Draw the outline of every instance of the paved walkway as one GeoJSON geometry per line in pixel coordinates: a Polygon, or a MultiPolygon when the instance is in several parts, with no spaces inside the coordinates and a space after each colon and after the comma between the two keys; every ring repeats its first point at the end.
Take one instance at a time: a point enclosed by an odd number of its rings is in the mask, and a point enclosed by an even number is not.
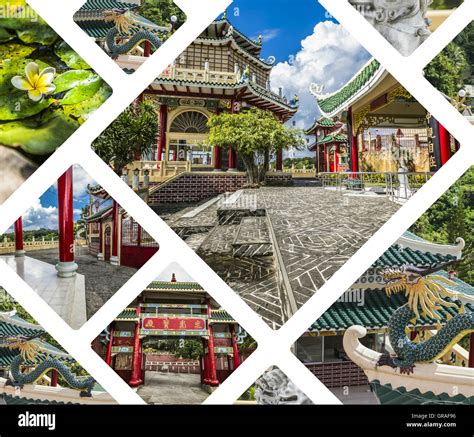
{"type": "MultiPolygon", "coordinates": [[[[86,299],[87,319],[97,312],[128,280],[137,270],[133,268],[122,266],[114,266],[107,262],[97,260],[95,256],[89,254],[86,247],[76,248],[75,261],[78,265],[78,273],[85,277],[85,287],[86,299]]],[[[58,258],[58,249],[48,250],[29,252],[27,256],[40,260],[49,264],[56,265],[58,258]]]]}
{"type": "Polygon", "coordinates": [[[334,388],[330,389],[333,394],[345,405],[380,405],[379,401],[375,394],[370,390],[370,386],[359,386],[338,388],[334,388]]]}
{"type": "Polygon", "coordinates": [[[147,371],[145,377],[145,385],[138,389],[137,393],[143,400],[149,404],[170,404],[174,405],[181,404],[201,404],[210,395],[201,388],[200,374],[182,374],[147,371]]]}

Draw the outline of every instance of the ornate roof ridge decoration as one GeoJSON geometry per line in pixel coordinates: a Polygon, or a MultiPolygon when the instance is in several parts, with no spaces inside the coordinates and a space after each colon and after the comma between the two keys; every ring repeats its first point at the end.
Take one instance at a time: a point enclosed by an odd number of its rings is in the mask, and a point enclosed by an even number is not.
{"type": "Polygon", "coordinates": [[[93,220],[105,218],[107,216],[111,213],[113,209],[113,205],[109,205],[93,214],[87,217],[82,218],[84,221],[89,222],[93,220]]]}
{"type": "Polygon", "coordinates": [[[422,393],[426,393],[431,392],[435,395],[441,395],[445,393],[451,393],[453,385],[458,387],[458,393],[467,398],[474,398],[474,386],[472,382],[474,378],[474,369],[465,367],[433,363],[416,365],[416,377],[408,374],[396,372],[390,366],[378,366],[382,354],[368,348],[361,343],[359,340],[367,335],[367,329],[359,325],[349,327],[345,333],[343,340],[343,344],[345,352],[353,362],[363,369],[370,382],[378,382],[383,385],[389,385],[397,389],[403,388],[407,391],[418,390],[422,393]]]}
{"type": "Polygon", "coordinates": [[[191,290],[192,291],[201,291],[205,292],[204,288],[200,284],[196,282],[190,281],[177,282],[167,281],[154,281],[147,286],[146,290],[151,290],[151,291],[159,289],[160,290],[168,290],[187,291],[191,290]]]}
{"type": "Polygon", "coordinates": [[[218,309],[211,309],[211,317],[210,322],[213,323],[237,323],[234,319],[226,310],[221,308],[216,308],[218,309]]]}
{"type": "Polygon", "coordinates": [[[29,329],[34,330],[40,332],[45,332],[45,330],[40,326],[36,324],[26,321],[19,316],[18,317],[16,309],[8,312],[0,312],[0,323],[4,323],[25,329],[29,329]]]}
{"type": "Polygon", "coordinates": [[[305,130],[305,134],[307,135],[311,135],[318,127],[325,128],[330,128],[335,126],[338,124],[342,125],[343,124],[340,120],[335,120],[332,118],[331,118],[323,116],[320,117],[315,119],[313,123],[309,128],[305,130]]]}
{"type": "Polygon", "coordinates": [[[235,33],[242,38],[247,42],[253,46],[258,52],[261,50],[262,46],[262,41],[255,41],[251,39],[244,34],[236,28],[226,16],[223,16],[223,17],[216,19],[208,28],[213,25],[217,24],[222,23],[228,24],[231,29],[232,29],[232,33],[235,33]]]}
{"type": "Polygon", "coordinates": [[[462,256],[462,252],[465,246],[465,241],[461,238],[456,238],[456,245],[441,244],[430,242],[419,237],[412,233],[405,233],[394,243],[403,248],[410,248],[415,251],[424,252],[440,255],[449,255],[456,258],[458,260],[460,260],[462,256]]]}
{"type": "Polygon", "coordinates": [[[75,22],[80,23],[86,21],[104,21],[104,15],[105,11],[109,10],[118,9],[128,10],[129,11],[138,9],[139,5],[131,3],[119,1],[111,0],[87,0],[85,4],[74,14],[73,18],[75,22]]]}
{"type": "Polygon", "coordinates": [[[356,101],[378,82],[383,77],[388,73],[385,69],[375,58],[372,58],[359,69],[345,85],[333,92],[324,94],[324,86],[319,85],[312,83],[310,87],[310,91],[315,97],[320,110],[323,116],[330,118],[334,116],[344,109],[348,107],[356,101]]]}

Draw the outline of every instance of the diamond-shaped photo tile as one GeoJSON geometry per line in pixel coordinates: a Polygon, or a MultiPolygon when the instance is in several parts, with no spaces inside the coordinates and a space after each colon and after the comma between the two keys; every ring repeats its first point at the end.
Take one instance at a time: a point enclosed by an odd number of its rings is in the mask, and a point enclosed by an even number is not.
{"type": "Polygon", "coordinates": [[[474,166],[462,177],[381,256],[322,316],[311,325],[295,345],[296,355],[315,376],[322,382],[345,404],[471,404],[474,400],[474,296],[472,220],[473,207],[472,198],[474,166]]]}
{"type": "Polygon", "coordinates": [[[472,123],[474,123],[472,109],[472,105],[474,97],[474,52],[473,48],[474,34],[474,22],[471,22],[446,48],[431,61],[424,71],[425,78],[449,100],[456,109],[472,123]]]}
{"type": "Polygon", "coordinates": [[[118,315],[93,342],[92,347],[117,374],[129,384],[147,404],[200,404],[257,348],[256,342],[239,325],[228,312],[215,301],[210,294],[191,278],[179,264],[170,265],[118,315]]]}
{"type": "Polygon", "coordinates": [[[287,375],[276,366],[272,366],[263,373],[241,396],[235,403],[237,405],[311,405],[313,404],[306,394],[289,379],[287,375]]]}
{"type": "Polygon", "coordinates": [[[464,0],[401,0],[397,1],[389,0],[348,0],[351,5],[356,8],[373,27],[404,56],[409,56],[449,17],[454,10],[462,4],[464,0]]]}
{"type": "Polygon", "coordinates": [[[459,144],[394,77],[318,5],[298,3],[299,30],[289,29],[286,16],[265,19],[264,5],[241,1],[215,21],[93,142],[92,148],[224,280],[273,328],[278,329],[405,203],[441,168],[459,148],[459,144]],[[245,18],[250,14],[258,19],[250,22],[245,18]]]}
{"type": "Polygon", "coordinates": [[[2,169],[0,171],[0,203],[4,202],[51,154],[103,104],[112,93],[111,89],[34,11],[24,0],[7,1],[1,0],[0,5],[1,14],[0,21],[0,160],[2,169]]]}
{"type": "Polygon", "coordinates": [[[11,227],[0,239],[0,259],[5,262],[73,328],[79,328],[158,251],[159,245],[134,219],[130,214],[113,199],[79,166],[75,165],[66,171],[53,186],[44,193],[11,227]]]}
{"type": "Polygon", "coordinates": [[[157,50],[161,47],[186,20],[186,16],[176,5],[173,0],[131,0],[127,1],[107,0],[87,0],[84,4],[73,16],[74,22],[106,52],[126,72],[131,74],[141,65],[157,50]]]}
{"type": "Polygon", "coordinates": [[[37,405],[80,404],[93,405],[116,404],[115,400],[60,346],[52,336],[41,327],[4,289],[0,286],[0,405],[37,405]]]}

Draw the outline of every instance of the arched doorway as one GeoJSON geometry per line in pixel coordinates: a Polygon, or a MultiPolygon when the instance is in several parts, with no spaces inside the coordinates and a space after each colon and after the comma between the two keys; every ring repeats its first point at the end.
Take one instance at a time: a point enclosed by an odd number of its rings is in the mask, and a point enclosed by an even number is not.
{"type": "Polygon", "coordinates": [[[180,113],[172,120],[167,137],[168,137],[168,154],[167,159],[170,161],[190,161],[193,166],[212,166],[212,148],[207,145],[207,141],[209,130],[207,125],[208,117],[204,112],[193,110],[187,110],[180,113]]]}

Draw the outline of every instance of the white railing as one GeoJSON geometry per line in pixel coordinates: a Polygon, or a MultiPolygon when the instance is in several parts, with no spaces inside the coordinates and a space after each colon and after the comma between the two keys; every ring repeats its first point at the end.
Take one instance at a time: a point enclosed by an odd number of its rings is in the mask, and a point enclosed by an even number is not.
{"type": "Polygon", "coordinates": [[[323,187],[332,188],[340,192],[370,192],[381,195],[385,195],[394,201],[405,201],[412,197],[435,173],[429,172],[371,172],[342,172],[338,173],[318,173],[323,187]]]}
{"type": "Polygon", "coordinates": [[[185,161],[136,161],[129,165],[128,168],[127,183],[132,186],[136,181],[134,173],[136,169],[139,171],[138,178],[138,182],[143,185],[145,181],[146,172],[148,172],[149,183],[162,182],[168,178],[184,172],[191,172],[192,162],[187,160],[185,161]]]}
{"type": "MultiPolygon", "coordinates": [[[[26,252],[31,251],[45,250],[50,249],[59,248],[59,240],[40,240],[36,241],[23,241],[23,247],[26,252]]],[[[9,241],[0,242],[0,254],[10,254],[15,252],[15,242],[9,241]]],[[[75,240],[75,245],[79,246],[83,246],[87,245],[87,241],[82,239],[78,240],[75,240]]]]}
{"type": "Polygon", "coordinates": [[[161,79],[184,80],[188,81],[207,82],[215,83],[234,84],[239,82],[238,73],[232,72],[226,72],[214,71],[203,69],[191,69],[179,67],[171,65],[158,77],[161,79]]]}

